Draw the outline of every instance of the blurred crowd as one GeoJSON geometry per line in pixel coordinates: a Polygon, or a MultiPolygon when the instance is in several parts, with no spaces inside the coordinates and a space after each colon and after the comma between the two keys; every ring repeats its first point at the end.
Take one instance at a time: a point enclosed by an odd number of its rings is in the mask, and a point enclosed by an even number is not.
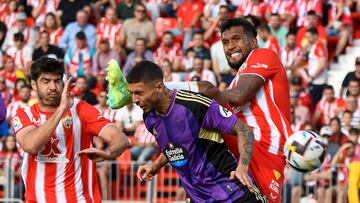
{"type": "MultiPolygon", "coordinates": [[[[277,53],[287,72],[290,86],[292,125],[294,131],[303,129],[316,131],[327,141],[328,149],[324,164],[320,170],[310,174],[301,174],[288,168],[287,173],[291,175],[286,179],[294,201],[303,195],[302,185],[315,183],[326,186],[324,191],[318,190],[313,193],[319,201],[331,198],[329,190],[336,190],[338,201],[346,197],[350,174],[349,166],[359,160],[360,154],[359,136],[360,118],[360,53],[354,62],[356,69],[345,76],[341,87],[334,87],[327,83],[329,64],[338,63],[340,55],[344,53],[345,47],[353,45],[354,21],[353,16],[360,14],[360,1],[352,0],[232,0],[57,0],[0,0],[0,93],[8,110],[6,122],[0,126],[0,137],[3,142],[0,157],[12,158],[18,162],[22,159],[15,145],[16,140],[11,129],[11,117],[18,108],[34,104],[36,102],[29,78],[29,70],[31,62],[45,55],[63,61],[67,75],[75,78],[75,86],[72,91],[76,97],[96,106],[103,114],[128,135],[132,142],[130,152],[132,160],[143,162],[153,159],[158,153],[154,138],[146,129],[142,120],[142,110],[134,104],[130,104],[118,110],[112,110],[106,104],[107,84],[105,80],[107,62],[111,59],[116,59],[121,65],[125,76],[136,63],[142,60],[153,60],[162,68],[165,82],[193,81],[208,80],[221,90],[225,90],[236,74],[236,70],[232,70],[227,63],[219,31],[221,22],[232,17],[245,17],[257,28],[259,47],[271,49],[277,53]],[[329,36],[336,39],[336,47],[330,54],[327,48],[329,36]],[[336,98],[334,88],[340,88],[340,94],[336,98]],[[342,186],[332,189],[328,186],[338,183],[342,186]]],[[[98,167],[104,200],[107,194],[106,182],[109,165],[103,164],[98,167]]],[[[101,142],[93,141],[99,147],[103,147],[101,142]]],[[[19,166],[16,173],[19,178],[19,166]]]]}

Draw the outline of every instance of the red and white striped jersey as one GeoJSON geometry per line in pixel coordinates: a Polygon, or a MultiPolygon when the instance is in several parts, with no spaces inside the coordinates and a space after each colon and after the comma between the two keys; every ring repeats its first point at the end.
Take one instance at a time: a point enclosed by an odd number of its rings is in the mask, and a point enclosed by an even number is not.
{"type": "Polygon", "coordinates": [[[263,2],[255,3],[249,0],[245,0],[243,1],[242,1],[238,8],[236,12],[236,15],[246,16],[249,15],[253,15],[263,19],[265,14],[266,8],[266,4],[263,2]]]}
{"type": "MultiPolygon", "coordinates": [[[[213,71],[207,69],[203,69],[200,75],[198,75],[199,79],[202,81],[207,81],[211,82],[214,86],[217,86],[217,82],[216,77],[213,71]]],[[[189,73],[186,76],[186,81],[192,81],[192,78],[197,75],[197,72],[195,71],[193,71],[189,73]]]]}
{"type": "Polygon", "coordinates": [[[322,15],[322,1],[320,0],[299,0],[295,2],[295,5],[293,11],[293,15],[297,16],[297,21],[296,25],[299,27],[303,26],[307,26],[306,16],[308,11],[313,10],[315,11],[317,15],[321,17],[322,15]]]}
{"type": "MultiPolygon", "coordinates": [[[[288,82],[286,72],[281,63],[279,58],[276,53],[268,49],[259,48],[251,52],[246,60],[241,67],[240,67],[236,76],[228,88],[232,89],[236,87],[242,75],[250,74],[258,76],[264,80],[263,86],[259,89],[254,98],[242,106],[232,107],[232,110],[237,116],[240,119],[248,125],[253,128],[255,140],[255,145],[263,151],[268,151],[269,153],[282,156],[281,148],[283,147],[288,136],[292,135],[292,131],[290,123],[290,100],[288,82]]],[[[261,156],[263,155],[254,154],[254,156],[261,156]]]]}
{"type": "Polygon", "coordinates": [[[29,107],[28,104],[21,101],[13,101],[15,102],[11,102],[8,106],[7,108],[7,112],[6,119],[11,118],[16,114],[17,110],[17,109],[21,108],[25,108],[29,107]]]}
{"type": "MultiPolygon", "coordinates": [[[[44,6],[43,6],[41,11],[39,15],[38,15],[36,19],[36,23],[37,25],[41,25],[44,23],[46,14],[52,12],[50,13],[55,13],[60,2],[60,0],[46,0],[44,6]]],[[[42,0],[27,0],[27,5],[31,6],[34,8],[36,8],[40,6],[40,1],[42,0]]]]}
{"type": "Polygon", "coordinates": [[[156,143],[155,136],[150,133],[147,129],[144,123],[142,123],[136,128],[134,136],[137,138],[137,142],[140,143],[148,144],[149,143],[156,143]]]}
{"type": "MultiPolygon", "coordinates": [[[[308,67],[307,69],[309,76],[313,76],[317,71],[319,63],[319,58],[325,57],[326,59],[327,57],[327,51],[325,46],[322,42],[318,41],[310,47],[310,49],[308,57],[308,67]]],[[[327,68],[324,68],[320,74],[312,81],[312,84],[321,85],[321,84],[325,84],[327,81],[327,68]]]]}
{"type": "Polygon", "coordinates": [[[270,0],[267,4],[267,11],[270,13],[277,13],[281,15],[288,14],[290,14],[292,9],[293,9],[294,2],[290,0],[270,0]]]}
{"type": "Polygon", "coordinates": [[[321,126],[326,124],[327,126],[329,123],[331,118],[337,116],[337,112],[342,109],[343,110],[345,110],[346,104],[345,106],[345,101],[341,99],[335,99],[331,102],[329,102],[325,99],[323,98],[317,103],[316,107],[316,111],[317,111],[321,112],[321,116],[319,122],[319,123],[321,126]]]}
{"type": "MultiPolygon", "coordinates": [[[[85,102],[75,99],[73,105],[65,114],[56,128],[50,141],[44,147],[44,148],[35,155],[25,153],[22,168],[22,176],[26,187],[25,202],[41,202],[45,203],[62,202],[66,203],[89,202],[102,202],[98,185],[98,180],[96,170],[96,164],[85,156],[78,156],[77,153],[81,150],[88,148],[92,146],[92,137],[100,135],[102,130],[111,122],[104,118],[98,110],[85,102]]],[[[45,123],[52,114],[51,112],[45,112],[41,111],[38,104],[36,104],[28,108],[19,108],[12,121],[14,130],[16,134],[28,126],[39,126],[45,123]]]]}
{"type": "Polygon", "coordinates": [[[154,53],[154,59],[155,63],[159,64],[166,59],[173,63],[176,60],[181,60],[182,58],[182,52],[181,48],[179,44],[175,44],[171,47],[170,48],[165,46],[162,43],[162,45],[158,47],[154,53]]]}
{"type": "Polygon", "coordinates": [[[95,108],[100,112],[101,112],[104,117],[112,122],[115,122],[115,118],[117,111],[117,110],[112,109],[108,107],[107,108],[106,110],[102,110],[99,104],[98,104],[94,106],[96,107],[95,108]]]}
{"type": "Polygon", "coordinates": [[[290,67],[299,56],[300,54],[300,48],[296,47],[292,49],[287,48],[289,47],[285,47],[287,46],[281,48],[281,61],[284,67],[290,67]]]}
{"type": "Polygon", "coordinates": [[[280,58],[280,48],[281,50],[279,42],[276,37],[272,36],[270,36],[268,40],[264,42],[264,44],[263,48],[271,49],[273,51],[279,55],[280,58]]]}
{"type": "Polygon", "coordinates": [[[54,30],[44,29],[40,30],[43,31],[47,31],[49,33],[50,37],[50,44],[53,45],[58,46],[58,45],[63,34],[64,30],[62,27],[59,27],[59,28],[53,31],[54,30]]]}
{"type": "Polygon", "coordinates": [[[14,12],[10,14],[5,9],[4,13],[0,14],[1,15],[0,17],[0,21],[1,21],[6,25],[7,29],[9,29],[15,26],[16,26],[16,19],[17,13],[14,13],[14,12]]]}
{"type": "Polygon", "coordinates": [[[98,22],[96,34],[99,39],[100,40],[107,39],[109,42],[111,48],[115,45],[116,41],[116,40],[120,35],[122,26],[123,25],[119,22],[115,24],[109,24],[107,19],[105,18],[101,18],[99,24],[98,22]]]}
{"type": "Polygon", "coordinates": [[[32,56],[33,50],[31,47],[27,46],[24,47],[20,50],[18,49],[14,46],[8,48],[6,54],[14,58],[14,61],[17,68],[23,71],[25,71],[28,64],[29,65],[32,61],[32,56]]]}

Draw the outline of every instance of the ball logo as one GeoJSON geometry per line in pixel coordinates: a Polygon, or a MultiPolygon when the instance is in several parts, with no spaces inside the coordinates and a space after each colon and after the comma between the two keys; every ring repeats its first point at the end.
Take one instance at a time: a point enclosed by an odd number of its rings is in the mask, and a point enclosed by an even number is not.
{"type": "Polygon", "coordinates": [[[183,147],[179,145],[171,143],[170,142],[166,148],[165,147],[164,153],[167,158],[169,161],[170,165],[174,166],[175,167],[181,167],[185,165],[188,161],[188,151],[183,147]]]}
{"type": "Polygon", "coordinates": [[[12,121],[14,130],[17,131],[22,128],[23,125],[22,124],[19,117],[17,116],[15,116],[12,121]]]}
{"type": "Polygon", "coordinates": [[[228,118],[226,117],[230,117],[232,115],[231,111],[230,111],[227,109],[221,106],[219,106],[219,109],[222,116],[228,118]]]}

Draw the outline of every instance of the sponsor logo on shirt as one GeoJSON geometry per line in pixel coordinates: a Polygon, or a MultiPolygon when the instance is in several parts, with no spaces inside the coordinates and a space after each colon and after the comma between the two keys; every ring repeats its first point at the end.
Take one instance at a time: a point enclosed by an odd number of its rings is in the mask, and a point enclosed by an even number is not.
{"type": "Polygon", "coordinates": [[[250,68],[266,68],[264,69],[268,68],[268,65],[267,64],[257,63],[255,64],[250,66],[250,68]]]}
{"type": "Polygon", "coordinates": [[[271,191],[270,193],[270,197],[274,200],[278,197],[279,193],[280,184],[274,180],[272,180],[270,185],[269,187],[271,191]]]}
{"type": "Polygon", "coordinates": [[[12,121],[14,130],[17,131],[22,128],[23,124],[21,122],[19,117],[17,116],[15,116],[12,121]]]}
{"type": "Polygon", "coordinates": [[[170,142],[166,148],[165,147],[164,153],[167,158],[172,166],[177,167],[181,167],[185,165],[188,161],[188,154],[187,150],[183,147],[179,145],[171,143],[170,142]]]}
{"type": "Polygon", "coordinates": [[[226,117],[230,117],[232,114],[229,110],[221,106],[219,106],[219,109],[222,116],[228,118],[226,117]]]}
{"type": "Polygon", "coordinates": [[[59,146],[58,146],[60,142],[59,138],[55,137],[51,137],[51,139],[43,148],[38,154],[35,159],[35,160],[40,162],[59,163],[67,163],[70,161],[66,158],[66,154],[59,149],[59,146]]]}

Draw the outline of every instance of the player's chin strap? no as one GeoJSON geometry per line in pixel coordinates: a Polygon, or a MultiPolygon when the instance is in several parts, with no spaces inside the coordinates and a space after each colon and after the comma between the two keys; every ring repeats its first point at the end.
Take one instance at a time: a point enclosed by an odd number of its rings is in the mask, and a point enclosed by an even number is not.
{"type": "Polygon", "coordinates": [[[261,201],[263,203],[268,203],[268,201],[265,195],[262,195],[259,189],[258,189],[256,185],[253,185],[255,192],[256,199],[261,201]]]}

